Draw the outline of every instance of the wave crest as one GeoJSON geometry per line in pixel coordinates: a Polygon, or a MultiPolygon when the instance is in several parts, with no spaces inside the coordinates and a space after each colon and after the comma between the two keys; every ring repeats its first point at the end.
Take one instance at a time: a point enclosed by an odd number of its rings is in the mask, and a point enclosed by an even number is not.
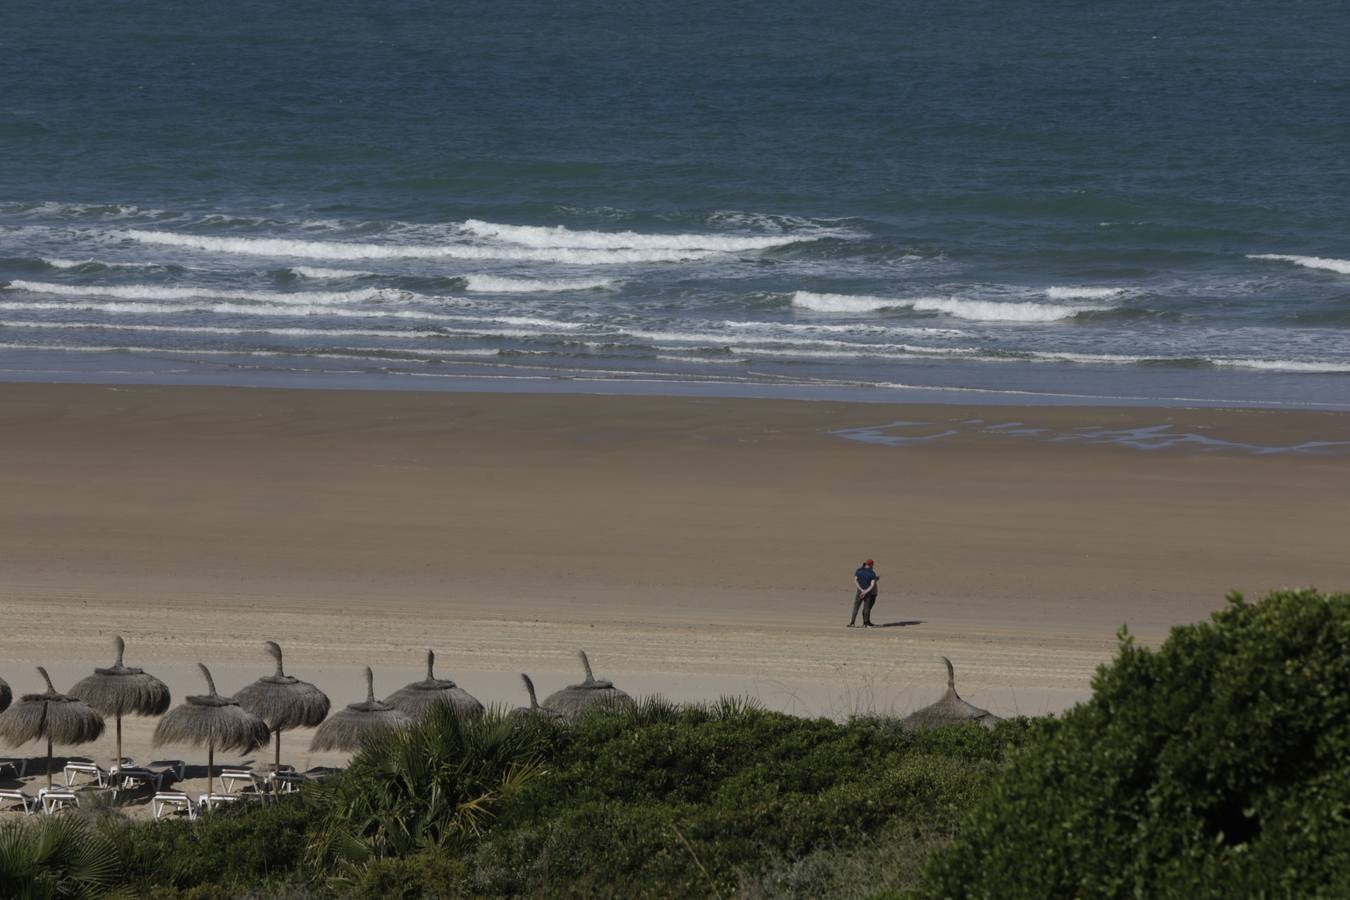
{"type": "Polygon", "coordinates": [[[857,313],[880,311],[890,309],[911,309],[918,312],[936,312],[963,319],[979,321],[1033,322],[1049,322],[1072,318],[1081,313],[1110,309],[1103,306],[1062,306],[1032,302],[1004,302],[943,297],[895,298],[826,294],[798,291],[793,294],[792,305],[821,312],[857,313]]]}
{"type": "Polygon", "coordinates": [[[1289,262],[1299,266],[1336,272],[1340,274],[1350,274],[1350,260],[1309,256],[1282,254],[1248,254],[1247,259],[1289,262]]]}

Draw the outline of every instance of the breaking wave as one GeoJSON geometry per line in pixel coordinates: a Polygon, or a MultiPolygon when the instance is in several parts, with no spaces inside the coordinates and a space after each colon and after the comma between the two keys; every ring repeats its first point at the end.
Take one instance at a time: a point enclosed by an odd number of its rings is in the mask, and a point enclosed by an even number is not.
{"type": "Polygon", "coordinates": [[[467,290],[475,292],[498,293],[563,292],[569,291],[602,289],[612,287],[615,283],[615,279],[531,279],[484,275],[464,275],[467,290]]]}
{"type": "Polygon", "coordinates": [[[1063,287],[1052,286],[1046,289],[1045,294],[1048,299],[1108,299],[1118,297],[1126,293],[1126,289],[1120,288],[1092,287],[1075,287],[1071,286],[1063,287]]]}
{"type": "Polygon", "coordinates": [[[644,234],[630,231],[610,232],[573,230],[562,226],[518,226],[498,224],[476,220],[468,220],[462,225],[465,231],[478,237],[491,238],[527,247],[553,250],[566,249],[617,250],[650,249],[663,250],[729,252],[763,249],[817,239],[822,235],[802,235],[748,236],[697,234],[644,234]]]}
{"type": "Polygon", "coordinates": [[[33,293],[80,297],[106,297],[131,300],[195,300],[218,299],[249,301],[272,304],[295,305],[362,303],[380,301],[419,299],[417,295],[394,289],[367,289],[338,292],[297,292],[285,293],[203,288],[177,288],[146,285],[106,286],[80,285],[68,285],[17,280],[9,282],[9,289],[33,293]]]}
{"type": "Polygon", "coordinates": [[[362,277],[374,275],[376,273],[360,270],[337,269],[316,267],[295,266],[290,268],[291,272],[297,276],[309,279],[322,280],[338,279],[362,277]]]}
{"type": "Polygon", "coordinates": [[[720,251],[691,248],[639,248],[599,249],[556,247],[492,246],[461,244],[405,244],[298,240],[286,238],[249,238],[199,235],[157,231],[130,230],[123,233],[125,237],[139,242],[230,254],[336,260],[441,258],[463,260],[509,260],[553,262],[572,265],[597,265],[654,262],[674,262],[705,258],[720,251]]]}
{"type": "Polygon", "coordinates": [[[1006,302],[937,297],[903,298],[889,298],[815,293],[797,290],[792,297],[792,305],[816,311],[846,313],[872,312],[890,309],[909,309],[919,312],[936,312],[973,321],[1034,322],[1049,322],[1073,318],[1081,313],[1111,309],[1105,306],[1076,306],[1070,307],[1031,302],[1006,302]]]}
{"type": "Polygon", "coordinates": [[[1331,258],[1282,254],[1248,254],[1247,259],[1289,262],[1299,266],[1335,272],[1342,274],[1350,274],[1350,260],[1331,258]]]}

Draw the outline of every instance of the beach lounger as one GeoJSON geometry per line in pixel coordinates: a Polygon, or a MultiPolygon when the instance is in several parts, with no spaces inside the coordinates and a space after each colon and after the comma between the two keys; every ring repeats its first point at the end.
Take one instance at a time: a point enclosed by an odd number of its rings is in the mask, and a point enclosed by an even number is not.
{"type": "Polygon", "coordinates": [[[271,777],[272,789],[275,794],[288,794],[297,792],[307,781],[304,775],[293,771],[279,771],[271,777]]]}
{"type": "Polygon", "coordinates": [[[62,809],[70,807],[78,808],[79,804],[78,797],[73,791],[56,788],[44,788],[39,791],[39,797],[44,813],[52,814],[62,809]]]}
{"type": "Polygon", "coordinates": [[[317,780],[333,776],[340,772],[339,768],[323,766],[316,766],[306,770],[303,774],[306,779],[317,780]]]}
{"type": "Polygon", "coordinates": [[[118,792],[145,785],[152,786],[157,793],[163,791],[165,778],[171,773],[167,770],[153,770],[146,768],[131,766],[124,766],[112,771],[110,778],[113,784],[114,796],[118,792]]]}
{"type": "Polygon", "coordinates": [[[6,789],[0,791],[0,803],[7,802],[18,802],[26,814],[30,814],[34,813],[39,804],[38,799],[19,790],[6,789]]]}
{"type": "Polygon", "coordinates": [[[242,797],[238,794],[217,794],[204,793],[198,797],[198,803],[199,811],[208,811],[212,809],[217,805],[235,803],[239,802],[242,797]]]}
{"type": "Polygon", "coordinates": [[[166,808],[173,807],[175,812],[185,811],[190,819],[196,819],[196,806],[185,792],[177,791],[162,791],[156,793],[152,799],[152,812],[155,819],[162,818],[166,808]]]}
{"type": "Polygon", "coordinates": [[[0,758],[0,772],[7,770],[13,770],[15,778],[23,778],[26,772],[28,762],[27,758],[0,758]]]}
{"type": "Polygon", "coordinates": [[[70,761],[66,764],[63,771],[66,787],[74,787],[76,778],[81,775],[88,776],[100,788],[107,787],[109,782],[109,773],[96,764],[89,762],[70,761]]]}
{"type": "MultiPolygon", "coordinates": [[[[155,771],[161,771],[173,773],[175,780],[181,782],[184,778],[186,763],[184,760],[179,759],[175,760],[155,760],[146,765],[145,768],[155,771]]],[[[127,764],[131,764],[129,760],[127,764]]]]}
{"type": "Polygon", "coordinates": [[[237,793],[236,787],[242,783],[245,789],[260,793],[266,788],[267,776],[247,769],[222,769],[220,773],[221,782],[226,792],[232,794],[237,793]]]}

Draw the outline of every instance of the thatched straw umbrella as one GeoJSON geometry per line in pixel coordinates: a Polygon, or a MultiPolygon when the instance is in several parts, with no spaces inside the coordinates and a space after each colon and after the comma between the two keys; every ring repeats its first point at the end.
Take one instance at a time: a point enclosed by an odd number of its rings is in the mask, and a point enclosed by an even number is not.
{"type": "Polygon", "coordinates": [[[365,672],[368,690],[366,701],[349,705],[322,724],[316,733],[311,745],[311,751],[343,750],[356,751],[369,736],[382,732],[409,727],[413,721],[410,717],[390,704],[376,700],[373,689],[373,672],[367,666],[365,672]]]}
{"type": "Polygon", "coordinates": [[[558,711],[567,718],[574,718],[583,712],[594,707],[623,708],[634,706],[634,702],[630,696],[618,689],[609,680],[595,680],[585,651],[580,651],[579,655],[585,670],[586,678],[582,683],[570,686],[556,692],[544,700],[544,706],[558,711]]]}
{"type": "Polygon", "coordinates": [[[116,725],[116,766],[122,766],[122,719],[124,715],[155,716],[161,715],[169,708],[171,701],[170,692],[165,683],[139,669],[123,665],[125,643],[121,636],[115,636],[116,660],[113,666],[108,668],[96,668],[94,674],[83,679],[71,688],[70,695],[82,700],[106,716],[114,716],[116,725]]]}
{"type": "Polygon", "coordinates": [[[270,730],[262,719],[244,710],[234,698],[219,696],[210,672],[205,665],[197,663],[206,680],[209,691],[207,695],[188,696],[185,701],[162,718],[154,733],[153,742],[156,747],[169,743],[208,747],[208,793],[214,794],[214,749],[237,750],[242,753],[252,752],[268,742],[270,730]]]}
{"type": "Polygon", "coordinates": [[[395,692],[385,699],[386,703],[414,718],[420,717],[438,703],[448,703],[456,713],[463,717],[480,717],[484,709],[482,704],[451,680],[437,679],[433,671],[435,656],[433,651],[427,650],[427,674],[424,680],[411,683],[395,692]]]}
{"type": "Polygon", "coordinates": [[[19,701],[0,714],[0,735],[16,745],[44,738],[47,744],[47,776],[48,788],[52,787],[52,744],[77,745],[97,740],[102,734],[105,726],[101,715],[83,701],[56,692],[45,668],[40,666],[36,669],[42,676],[48,688],[45,693],[23,695],[19,701]]]}
{"type": "Polygon", "coordinates": [[[527,674],[522,673],[521,677],[528,694],[530,703],[529,707],[521,707],[513,709],[510,714],[511,719],[525,719],[537,717],[544,718],[562,718],[563,714],[557,710],[538,704],[534,684],[527,674]]]}
{"type": "Polygon", "coordinates": [[[948,675],[948,685],[943,697],[933,704],[911,714],[903,720],[903,724],[912,728],[928,728],[967,722],[977,722],[988,728],[993,728],[1001,719],[986,710],[975,707],[960,698],[954,687],[954,670],[949,658],[942,656],[948,675]]]}
{"type": "Polygon", "coordinates": [[[264,643],[265,651],[276,660],[276,673],[263,677],[239,691],[234,697],[245,710],[263,719],[275,735],[274,771],[280,770],[281,731],[297,728],[317,726],[325,719],[330,708],[329,698],[314,685],[284,674],[281,648],[273,640],[264,643]]]}
{"type": "Polygon", "coordinates": [[[0,712],[3,712],[10,705],[12,698],[12,693],[9,685],[0,677],[0,712]]]}

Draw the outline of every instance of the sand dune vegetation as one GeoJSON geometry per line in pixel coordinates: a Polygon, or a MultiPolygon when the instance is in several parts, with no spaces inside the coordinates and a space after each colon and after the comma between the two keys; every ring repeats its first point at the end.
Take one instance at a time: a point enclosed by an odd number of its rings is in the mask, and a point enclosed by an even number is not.
{"type": "Polygon", "coordinates": [[[150,897],[455,897],[459,896],[800,897],[943,897],[1345,895],[1350,888],[1350,654],[1350,594],[1278,592],[1255,604],[1236,596],[1209,622],[1177,628],[1160,649],[1143,649],[1123,632],[1118,654],[1095,678],[1093,699],[1060,716],[915,729],[894,718],[856,717],[846,722],[793,717],[738,698],[684,706],[649,697],[622,708],[602,706],[569,720],[490,709],[480,717],[463,717],[442,703],[404,729],[374,732],[342,773],[274,802],[218,811],[194,821],[125,822],[112,815],[71,821],[101,854],[83,882],[77,856],[43,852],[42,847],[77,846],[71,836],[17,816],[0,826],[0,894],[95,897],[116,889],[150,897]]]}

